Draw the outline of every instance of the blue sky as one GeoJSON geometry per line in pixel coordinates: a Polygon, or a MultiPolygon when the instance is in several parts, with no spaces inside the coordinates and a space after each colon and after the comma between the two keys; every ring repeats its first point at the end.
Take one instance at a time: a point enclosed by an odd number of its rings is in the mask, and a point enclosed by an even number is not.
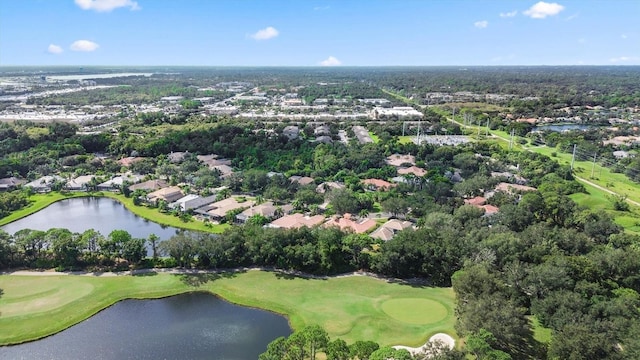
{"type": "Polygon", "coordinates": [[[550,0],[546,1],[500,0],[241,0],[0,0],[0,65],[196,65],[229,66],[355,66],[512,65],[640,65],[640,0],[550,0]]]}

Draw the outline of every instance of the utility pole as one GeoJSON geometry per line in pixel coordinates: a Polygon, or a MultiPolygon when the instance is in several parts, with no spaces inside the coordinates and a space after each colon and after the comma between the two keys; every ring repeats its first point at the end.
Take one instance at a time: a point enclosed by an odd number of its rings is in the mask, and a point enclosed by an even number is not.
{"type": "Polygon", "coordinates": [[[405,128],[406,122],[403,122],[402,133],[403,138],[405,135],[405,128]]]}
{"type": "Polygon", "coordinates": [[[420,145],[421,142],[420,137],[421,122],[420,119],[418,123],[417,136],[417,145],[420,145]]]}
{"type": "Polygon", "coordinates": [[[576,149],[576,144],[574,144],[573,149],[571,164],[571,169],[573,172],[575,159],[576,149]]]}
{"type": "Polygon", "coordinates": [[[489,135],[489,119],[487,119],[486,128],[486,137],[490,136],[489,135]]]}
{"type": "Polygon", "coordinates": [[[595,165],[597,153],[594,153],[593,165],[592,167],[591,178],[595,177],[594,176],[595,165]]]}

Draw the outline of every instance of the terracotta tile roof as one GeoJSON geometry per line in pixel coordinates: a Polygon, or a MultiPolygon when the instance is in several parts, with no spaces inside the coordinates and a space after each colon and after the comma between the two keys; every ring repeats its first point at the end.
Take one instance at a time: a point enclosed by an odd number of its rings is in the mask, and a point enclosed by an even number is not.
{"type": "Polygon", "coordinates": [[[465,204],[470,205],[481,206],[485,204],[486,204],[487,199],[481,196],[477,196],[471,199],[465,199],[464,202],[465,204]]]}
{"type": "Polygon", "coordinates": [[[144,157],[126,157],[117,161],[120,165],[128,167],[132,165],[134,163],[140,161],[144,159],[144,157]]]}
{"type": "Polygon", "coordinates": [[[491,205],[482,205],[481,208],[485,210],[485,215],[492,215],[499,212],[499,208],[495,206],[491,205]]]}
{"type": "Polygon", "coordinates": [[[407,154],[405,155],[398,154],[394,154],[389,156],[386,158],[386,164],[398,167],[402,165],[403,164],[408,163],[414,165],[415,165],[415,156],[407,154]]]}
{"type": "Polygon", "coordinates": [[[388,189],[392,187],[395,187],[396,185],[380,179],[364,179],[366,180],[362,180],[362,183],[376,188],[377,189],[388,189]]]}
{"type": "Polygon", "coordinates": [[[376,222],[371,219],[366,219],[356,220],[352,219],[351,214],[344,214],[344,217],[334,217],[328,220],[324,225],[326,227],[336,226],[343,230],[351,230],[357,233],[364,233],[376,226],[376,222]]]}
{"type": "Polygon", "coordinates": [[[496,192],[497,191],[501,191],[509,193],[513,193],[515,191],[523,192],[526,191],[536,191],[537,189],[533,187],[523,185],[513,184],[503,182],[499,184],[495,187],[496,192]]]}
{"type": "Polygon", "coordinates": [[[286,215],[270,223],[268,227],[292,229],[293,228],[299,228],[304,226],[308,227],[312,227],[321,224],[325,219],[323,215],[308,216],[298,213],[294,213],[296,214],[286,215]]]}
{"type": "Polygon", "coordinates": [[[418,177],[421,177],[427,174],[427,171],[421,168],[414,166],[412,166],[408,168],[401,168],[397,170],[397,173],[402,175],[411,174],[412,174],[418,177]]]}

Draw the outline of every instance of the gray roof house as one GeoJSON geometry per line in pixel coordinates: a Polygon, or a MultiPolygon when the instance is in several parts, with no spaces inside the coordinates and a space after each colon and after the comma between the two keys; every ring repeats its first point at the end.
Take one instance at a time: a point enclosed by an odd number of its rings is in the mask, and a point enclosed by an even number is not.
{"type": "Polygon", "coordinates": [[[94,177],[95,179],[95,175],[82,175],[70,180],[66,183],[65,187],[67,190],[78,191],[82,191],[86,190],[86,186],[94,177]]]}
{"type": "Polygon", "coordinates": [[[50,176],[44,176],[40,178],[26,184],[23,186],[33,188],[37,192],[49,192],[52,190],[51,187],[56,181],[64,182],[66,180],[62,177],[55,175],[50,176]]]}
{"type": "Polygon", "coordinates": [[[28,182],[26,181],[28,180],[19,179],[15,177],[10,177],[8,178],[4,178],[0,179],[0,191],[5,191],[14,189],[28,182]]]}

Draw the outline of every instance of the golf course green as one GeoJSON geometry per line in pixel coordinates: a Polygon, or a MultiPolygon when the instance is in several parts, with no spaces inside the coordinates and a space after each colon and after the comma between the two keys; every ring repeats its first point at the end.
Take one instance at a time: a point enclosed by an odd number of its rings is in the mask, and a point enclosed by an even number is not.
{"type": "Polygon", "coordinates": [[[404,285],[364,276],[351,276],[323,279],[309,279],[273,272],[250,270],[243,272],[188,275],[184,274],[155,274],[106,276],[78,275],[0,275],[0,345],[14,344],[38,339],[58,332],[87,318],[118,301],[129,298],[159,298],[191,291],[208,291],[230,302],[275,312],[286,316],[294,330],[312,324],[317,324],[325,328],[333,339],[339,337],[350,343],[359,340],[372,340],[384,345],[397,345],[420,346],[433,334],[443,332],[454,336],[454,294],[451,288],[439,288],[404,285]]]}

